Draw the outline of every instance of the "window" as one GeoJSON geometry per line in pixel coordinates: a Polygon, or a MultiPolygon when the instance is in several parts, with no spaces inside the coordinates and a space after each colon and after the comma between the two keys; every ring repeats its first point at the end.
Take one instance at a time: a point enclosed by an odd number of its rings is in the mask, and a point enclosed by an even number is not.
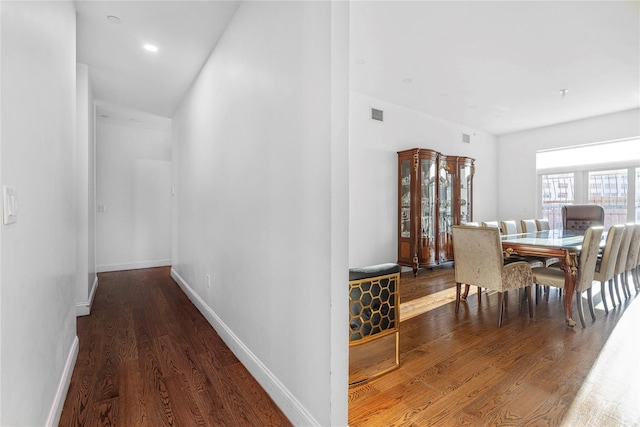
{"type": "Polygon", "coordinates": [[[562,228],[561,207],[565,204],[597,203],[605,207],[605,229],[612,225],[632,221],[640,222],[640,138],[621,141],[539,152],[536,157],[538,176],[538,184],[541,191],[540,208],[540,217],[548,219],[552,228],[562,228]],[[632,204],[629,195],[636,195],[632,204]]]}
{"type": "Polygon", "coordinates": [[[551,228],[562,228],[562,221],[561,210],[562,206],[568,203],[574,203],[574,173],[565,173],[563,174],[551,174],[542,176],[542,218],[548,219],[551,228]]]}
{"type": "Polygon", "coordinates": [[[612,170],[592,172],[588,172],[590,192],[589,192],[588,203],[600,204],[605,208],[605,229],[613,225],[627,222],[627,195],[628,169],[619,169],[617,170],[612,170]]]}

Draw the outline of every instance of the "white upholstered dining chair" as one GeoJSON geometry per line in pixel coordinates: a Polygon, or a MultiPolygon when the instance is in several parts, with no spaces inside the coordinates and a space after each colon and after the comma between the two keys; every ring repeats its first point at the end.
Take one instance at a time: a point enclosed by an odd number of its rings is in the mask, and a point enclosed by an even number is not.
{"type": "MultiPolygon", "coordinates": [[[[603,226],[589,227],[585,232],[583,239],[582,246],[578,259],[577,275],[575,285],[575,291],[578,311],[583,329],[585,326],[584,314],[582,302],[582,293],[587,290],[588,303],[592,318],[595,322],[595,312],[592,297],[592,285],[596,265],[598,258],[598,253],[603,230],[603,226]]],[[[550,267],[533,269],[534,278],[534,282],[540,285],[564,288],[565,282],[565,273],[562,269],[550,267]]],[[[564,298],[570,298],[573,296],[565,294],[564,298]]]]}
{"type": "Polygon", "coordinates": [[[505,304],[504,295],[508,290],[525,288],[528,298],[529,316],[533,318],[533,307],[531,295],[531,286],[533,282],[532,270],[528,263],[522,261],[505,264],[504,262],[499,230],[493,227],[478,227],[452,226],[455,277],[456,285],[456,301],[455,312],[458,313],[460,304],[461,284],[470,284],[498,292],[499,307],[498,328],[502,325],[503,312],[505,304]]]}
{"type": "Polygon", "coordinates": [[[613,280],[618,254],[623,237],[624,225],[615,225],[610,227],[607,233],[607,237],[604,249],[603,249],[601,258],[597,262],[593,280],[600,281],[601,285],[601,297],[604,307],[606,313],[608,313],[608,309],[605,290],[606,283],[609,282],[609,294],[615,308],[615,301],[613,293],[613,280]]]}

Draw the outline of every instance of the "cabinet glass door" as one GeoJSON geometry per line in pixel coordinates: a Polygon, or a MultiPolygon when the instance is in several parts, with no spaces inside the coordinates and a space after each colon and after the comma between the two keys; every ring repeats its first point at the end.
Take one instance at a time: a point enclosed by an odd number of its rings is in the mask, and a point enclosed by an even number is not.
{"type": "Polygon", "coordinates": [[[400,195],[401,205],[400,214],[401,216],[400,221],[401,225],[400,229],[401,237],[406,238],[411,238],[411,160],[403,160],[401,163],[401,176],[400,195]]]}
{"type": "Polygon", "coordinates": [[[471,162],[467,161],[459,165],[460,185],[460,223],[464,223],[473,221],[472,214],[472,167],[471,162]]]}
{"type": "Polygon", "coordinates": [[[434,223],[436,204],[436,184],[437,176],[436,171],[437,166],[435,158],[421,159],[420,167],[421,173],[421,236],[421,264],[433,264],[435,261],[435,253],[434,248],[435,236],[434,223]]]}
{"type": "Polygon", "coordinates": [[[440,217],[438,235],[438,257],[440,262],[444,262],[453,258],[451,243],[451,227],[454,223],[453,210],[454,203],[453,202],[454,168],[450,167],[444,158],[440,166],[439,175],[440,192],[439,197],[439,209],[440,217]]]}

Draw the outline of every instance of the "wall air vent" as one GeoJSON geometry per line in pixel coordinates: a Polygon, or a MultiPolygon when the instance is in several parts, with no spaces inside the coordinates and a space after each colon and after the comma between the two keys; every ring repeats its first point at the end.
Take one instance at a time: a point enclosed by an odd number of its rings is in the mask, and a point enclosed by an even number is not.
{"type": "Polygon", "coordinates": [[[382,122],[383,120],[383,111],[379,109],[371,108],[371,119],[374,120],[382,122]]]}
{"type": "Polygon", "coordinates": [[[468,134],[463,133],[462,136],[462,142],[465,143],[470,143],[470,135],[468,134]]]}

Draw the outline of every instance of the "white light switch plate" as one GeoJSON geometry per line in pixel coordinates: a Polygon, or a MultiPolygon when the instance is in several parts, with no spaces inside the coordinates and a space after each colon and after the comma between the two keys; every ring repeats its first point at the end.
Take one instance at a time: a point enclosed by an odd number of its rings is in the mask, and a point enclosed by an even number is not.
{"type": "Polygon", "coordinates": [[[17,211],[18,207],[17,202],[17,190],[13,187],[7,186],[3,186],[3,225],[12,224],[17,222],[17,211]]]}

